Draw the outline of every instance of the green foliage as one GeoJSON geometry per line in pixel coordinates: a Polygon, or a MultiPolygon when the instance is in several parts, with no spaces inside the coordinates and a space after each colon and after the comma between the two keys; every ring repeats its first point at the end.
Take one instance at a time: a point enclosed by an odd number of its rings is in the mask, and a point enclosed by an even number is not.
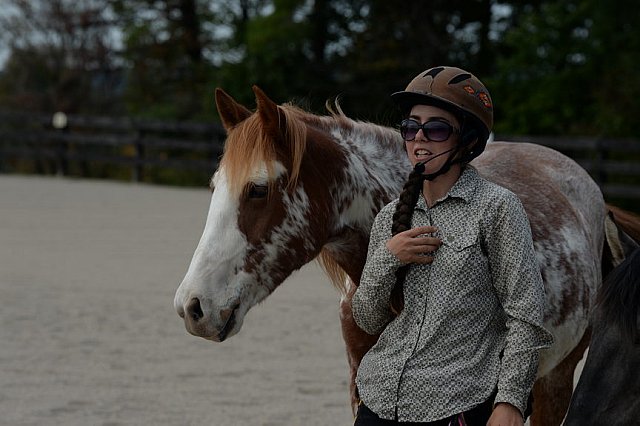
{"type": "Polygon", "coordinates": [[[42,111],[62,110],[67,112],[108,113],[117,113],[117,95],[118,79],[112,63],[112,42],[109,38],[108,23],[103,19],[102,14],[107,0],[86,0],[79,4],[71,0],[55,0],[26,2],[22,0],[5,0],[0,18],[0,46],[7,48],[8,59],[0,73],[0,104],[6,108],[42,111]]]}
{"type": "Polygon", "coordinates": [[[206,117],[207,109],[203,107],[200,96],[209,86],[208,76],[213,68],[211,64],[204,61],[203,52],[205,43],[211,42],[202,31],[202,20],[210,18],[205,1],[188,0],[172,1],[126,0],[112,0],[111,5],[124,24],[122,28],[125,48],[122,57],[126,62],[126,86],[123,99],[129,113],[136,116],[161,118],[190,119],[206,117]]]}
{"type": "Polygon", "coordinates": [[[543,2],[539,7],[526,9],[518,16],[517,25],[506,31],[500,47],[502,51],[497,62],[496,71],[489,80],[496,105],[496,131],[505,134],[523,134],[640,136],[632,125],[639,110],[640,84],[634,74],[632,63],[639,63],[640,55],[638,26],[632,23],[633,19],[618,0],[603,2],[597,0],[565,1],[559,2],[543,2]]]}
{"type": "Polygon", "coordinates": [[[640,111],[640,80],[635,77],[635,69],[640,60],[640,28],[627,0],[538,0],[498,3],[491,0],[416,0],[402,5],[384,0],[245,0],[238,2],[199,0],[91,0],[78,7],[68,0],[34,1],[8,0],[20,13],[2,21],[8,31],[2,36],[11,52],[0,78],[0,102],[6,106],[44,110],[61,109],[71,112],[124,112],[137,116],[173,119],[214,119],[213,88],[222,87],[247,105],[254,104],[250,86],[257,83],[279,103],[292,100],[316,112],[322,112],[325,101],[339,96],[344,109],[353,117],[391,124],[398,120],[388,94],[401,89],[419,71],[438,64],[452,64],[471,70],[488,83],[496,104],[496,131],[500,133],[527,134],[639,136],[634,122],[640,111]],[[122,49],[115,50],[116,43],[109,30],[121,35],[122,49]]]}
{"type": "Polygon", "coordinates": [[[222,87],[250,107],[254,104],[250,85],[258,84],[278,102],[293,101],[316,112],[323,112],[325,101],[339,96],[344,110],[356,118],[392,124],[399,118],[388,97],[423,69],[440,64],[456,65],[473,71],[490,86],[496,107],[496,132],[504,134],[601,135],[638,138],[636,118],[640,113],[640,80],[635,77],[640,57],[640,28],[629,0],[532,0],[524,2],[485,0],[416,0],[401,4],[384,0],[244,0],[237,2],[218,0],[87,0],[79,4],[70,0],[7,0],[13,11],[0,16],[5,31],[0,37],[9,50],[9,58],[0,74],[0,104],[10,108],[108,114],[121,113],[152,118],[210,120],[216,117],[213,101],[213,88],[222,87]]]}
{"type": "MultiPolygon", "coordinates": [[[[640,139],[637,118],[640,114],[640,83],[636,69],[640,61],[640,28],[634,3],[629,0],[529,0],[525,1],[469,0],[416,0],[400,3],[387,0],[87,0],[4,0],[0,21],[0,43],[8,57],[0,72],[0,109],[104,115],[126,115],[167,120],[214,121],[217,117],[213,97],[214,87],[221,87],[249,108],[255,107],[251,86],[257,84],[278,103],[291,101],[316,113],[325,113],[325,101],[339,98],[342,109],[352,117],[394,126],[400,118],[388,95],[403,88],[420,71],[443,63],[469,69],[484,81],[490,89],[495,104],[495,133],[502,135],[596,136],[640,139]]],[[[144,177],[157,182],[190,184],[204,179],[198,174],[149,167],[144,177]]],[[[129,179],[130,169],[90,163],[91,175],[129,179]]],[[[16,162],[19,169],[47,172],[52,168],[44,160],[27,165],[16,162]]],[[[610,176],[611,181],[637,183],[637,176],[610,176]]],[[[84,166],[69,172],[87,175],[84,166]]]]}
{"type": "Polygon", "coordinates": [[[398,118],[389,98],[390,93],[403,89],[410,80],[421,71],[437,65],[453,65],[473,69],[491,62],[491,55],[480,44],[489,28],[489,15],[490,2],[482,0],[467,1],[459,0],[418,0],[405,3],[399,8],[397,3],[382,0],[368,1],[368,11],[362,16],[364,30],[353,35],[353,47],[348,56],[349,72],[345,74],[345,96],[354,100],[348,106],[358,116],[376,121],[395,122],[398,118]]]}

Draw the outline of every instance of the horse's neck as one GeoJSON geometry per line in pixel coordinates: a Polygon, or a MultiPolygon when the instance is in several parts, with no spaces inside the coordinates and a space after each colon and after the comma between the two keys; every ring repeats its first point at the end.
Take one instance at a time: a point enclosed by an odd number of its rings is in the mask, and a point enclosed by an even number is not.
{"type": "Polygon", "coordinates": [[[358,282],[366,257],[370,230],[375,216],[382,207],[398,196],[409,169],[409,163],[401,140],[397,132],[392,129],[366,123],[344,120],[338,125],[333,125],[329,130],[335,141],[344,148],[349,166],[344,170],[343,177],[337,181],[332,193],[337,216],[336,227],[333,237],[325,247],[355,283],[358,282]]]}
{"type": "Polygon", "coordinates": [[[332,135],[337,143],[342,146],[347,157],[347,167],[344,171],[344,177],[337,182],[334,194],[335,202],[341,224],[355,228],[362,227],[369,231],[376,213],[388,202],[397,197],[408,173],[409,163],[402,143],[397,132],[392,129],[368,123],[350,121],[337,128],[332,129],[332,135]]]}

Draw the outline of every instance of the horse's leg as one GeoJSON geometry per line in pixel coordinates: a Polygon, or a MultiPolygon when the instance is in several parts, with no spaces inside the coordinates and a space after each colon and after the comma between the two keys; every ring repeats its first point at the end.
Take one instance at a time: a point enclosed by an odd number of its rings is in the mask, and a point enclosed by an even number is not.
{"type": "Polygon", "coordinates": [[[359,398],[355,384],[356,373],[361,360],[366,353],[375,343],[378,337],[370,335],[361,330],[356,324],[353,318],[351,307],[351,299],[356,289],[353,285],[346,297],[341,300],[340,307],[340,316],[343,338],[345,342],[347,355],[350,371],[350,387],[351,405],[354,416],[357,409],[359,398]]]}
{"type": "Polygon", "coordinates": [[[536,380],[533,389],[533,408],[530,422],[531,426],[552,426],[561,425],[569,406],[573,390],[573,379],[575,369],[578,363],[583,357],[585,350],[589,345],[591,334],[590,329],[587,329],[578,345],[567,355],[563,361],[559,364],[545,376],[536,380]]]}

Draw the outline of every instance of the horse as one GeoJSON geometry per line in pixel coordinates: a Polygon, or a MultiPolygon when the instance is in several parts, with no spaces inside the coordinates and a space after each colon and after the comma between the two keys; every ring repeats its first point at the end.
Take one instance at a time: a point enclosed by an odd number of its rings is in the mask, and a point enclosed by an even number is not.
{"type": "Polygon", "coordinates": [[[608,275],[600,291],[598,299],[592,318],[592,326],[593,330],[588,354],[577,385],[574,391],[564,424],[566,426],[591,425],[600,426],[624,426],[638,423],[640,416],[640,382],[636,375],[640,367],[640,250],[638,248],[608,275]]]}
{"type": "MultiPolygon", "coordinates": [[[[350,300],[359,282],[366,257],[370,228],[377,212],[398,195],[410,169],[403,142],[397,129],[349,119],[337,104],[327,106],[330,114],[324,116],[312,114],[290,104],[278,105],[255,85],[256,111],[251,111],[218,87],[215,93],[216,104],[227,138],[223,155],[211,182],[212,196],[204,230],[184,278],[175,294],[174,305],[189,333],[220,343],[238,332],[249,309],[266,298],[289,274],[317,258],[335,285],[341,290],[340,321],[351,375],[350,390],[352,409],[359,399],[353,382],[360,360],[377,339],[358,328],[352,317],[350,300]]],[[[491,142],[483,154],[472,163],[483,176],[510,189],[520,197],[530,220],[537,258],[545,284],[548,305],[544,324],[555,337],[555,345],[541,354],[538,377],[534,386],[532,424],[556,425],[562,421],[571,397],[573,371],[589,343],[588,319],[601,278],[601,265],[612,261],[602,253],[608,239],[605,234],[606,206],[598,186],[576,163],[554,150],[526,143],[491,142]]],[[[640,228],[640,223],[631,222],[630,226],[640,228]]]]}

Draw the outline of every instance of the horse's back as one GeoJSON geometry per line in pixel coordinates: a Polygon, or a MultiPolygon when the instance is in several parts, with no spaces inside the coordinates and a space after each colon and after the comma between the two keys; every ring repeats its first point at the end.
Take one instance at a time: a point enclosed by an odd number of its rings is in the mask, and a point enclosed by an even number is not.
{"type": "Polygon", "coordinates": [[[550,148],[527,143],[493,142],[488,144],[485,152],[473,164],[485,178],[511,190],[520,198],[530,220],[535,247],[547,294],[547,306],[545,324],[557,338],[553,350],[543,352],[539,374],[543,375],[565,356],[580,340],[588,325],[588,319],[601,279],[601,258],[604,239],[604,221],[606,209],[600,189],[584,169],[568,157],[550,148]]]}
{"type": "Polygon", "coordinates": [[[547,223],[552,217],[556,228],[566,216],[560,216],[568,213],[584,224],[590,231],[602,226],[606,209],[602,195],[598,186],[583,168],[572,159],[559,152],[544,146],[529,143],[493,142],[488,145],[484,153],[473,163],[486,178],[511,190],[519,196],[532,222],[539,220],[547,223]]]}

